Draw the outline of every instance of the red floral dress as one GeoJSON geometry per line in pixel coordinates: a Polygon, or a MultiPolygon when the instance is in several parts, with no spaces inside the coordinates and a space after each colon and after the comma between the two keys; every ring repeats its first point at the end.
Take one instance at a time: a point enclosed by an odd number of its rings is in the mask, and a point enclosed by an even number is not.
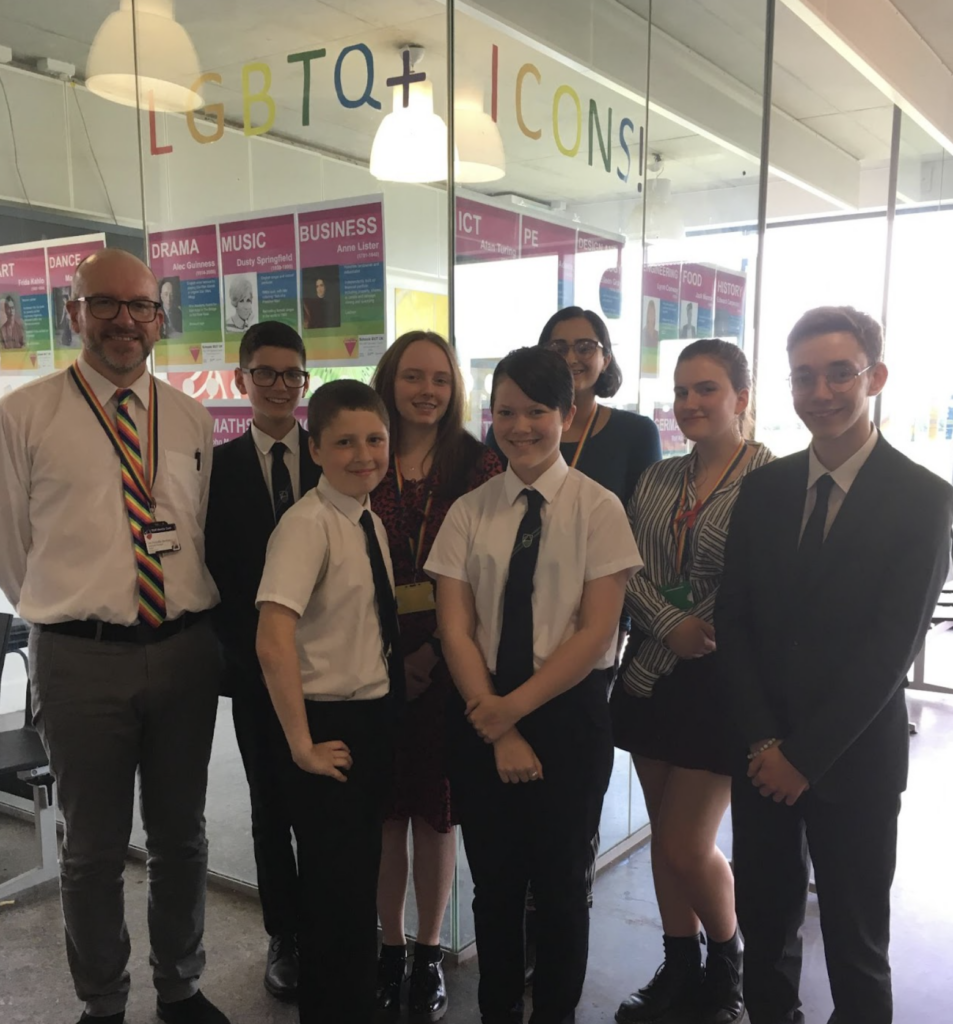
{"type": "MultiPolygon", "coordinates": [[[[431,673],[431,684],[419,698],[407,704],[396,740],[395,777],[386,816],[394,821],[420,816],[437,832],[448,833],[456,822],[452,808],[446,766],[445,737],[446,702],[453,685],[446,663],[441,659],[431,673]]],[[[417,541],[428,497],[435,480],[405,481],[402,496],[398,490],[394,465],[392,460],[388,472],[371,496],[373,511],[381,518],[387,533],[396,587],[428,579],[422,570],[433,543],[453,500],[435,496],[427,518],[419,564],[421,568],[416,570],[410,540],[417,541]]],[[[401,642],[405,655],[413,654],[436,633],[436,613],[425,611],[400,616],[401,642]]],[[[473,470],[470,489],[474,489],[503,471],[499,459],[489,448],[484,448],[473,470]]]]}

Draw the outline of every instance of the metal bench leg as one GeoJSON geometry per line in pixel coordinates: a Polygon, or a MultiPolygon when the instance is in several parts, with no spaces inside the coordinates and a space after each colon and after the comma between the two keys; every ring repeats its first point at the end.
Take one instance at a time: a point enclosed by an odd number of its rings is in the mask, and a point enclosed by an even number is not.
{"type": "Polygon", "coordinates": [[[913,688],[921,687],[925,681],[925,669],[926,653],[925,643],[916,656],[913,667],[913,688]]]}
{"type": "Polygon", "coordinates": [[[56,821],[55,801],[51,801],[47,784],[34,785],[34,805],[35,845],[39,865],[5,882],[0,884],[0,899],[5,899],[23,892],[45,882],[58,877],[59,872],[56,821]]]}

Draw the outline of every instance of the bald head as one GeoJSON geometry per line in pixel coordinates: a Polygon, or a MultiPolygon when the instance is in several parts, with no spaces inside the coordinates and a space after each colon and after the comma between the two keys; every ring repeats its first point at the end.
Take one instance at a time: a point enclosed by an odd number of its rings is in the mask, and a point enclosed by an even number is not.
{"type": "Polygon", "coordinates": [[[114,248],[105,248],[94,253],[84,259],[77,268],[73,276],[71,295],[73,299],[90,293],[90,281],[108,280],[112,275],[130,272],[143,274],[151,280],[154,297],[158,298],[158,284],[152,271],[143,261],[128,251],[114,248]]]}

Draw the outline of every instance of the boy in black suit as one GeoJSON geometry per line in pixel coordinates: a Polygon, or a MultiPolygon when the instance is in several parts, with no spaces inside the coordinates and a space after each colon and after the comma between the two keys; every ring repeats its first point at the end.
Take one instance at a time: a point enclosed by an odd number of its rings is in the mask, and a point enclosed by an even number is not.
{"type": "Polygon", "coordinates": [[[297,422],[294,412],[308,386],[304,344],[294,328],[271,320],[251,326],[242,339],[235,379],[238,389],[250,399],[254,418],[246,434],[214,449],[206,532],[206,560],[222,596],[213,621],[225,654],[227,692],[232,695],[234,727],[250,790],[254,849],[265,928],[270,938],[264,984],[269,993],[282,1000],[295,999],[298,971],[296,935],[298,873],[291,838],[291,825],[279,778],[276,752],[285,746],[262,676],[255,649],[258,614],[255,604],[269,538],[282,514],[318,482],[319,470],[309,455],[307,433],[297,422]]]}
{"type": "Polygon", "coordinates": [[[716,616],[717,640],[748,752],[747,771],[740,769],[733,788],[734,860],[738,914],[745,941],[745,997],[751,1024],[803,1024],[800,1000],[801,938],[809,879],[808,850],[813,861],[828,972],[835,1008],[830,1024],[890,1024],[893,1015],[889,959],[889,894],[895,868],[898,812],[907,777],[908,719],[903,689],[907,671],[922,644],[949,568],[953,487],[894,450],[871,423],[868,400],[881,392],[887,380],[881,326],[850,307],[826,307],[806,312],[787,338],[794,408],[814,437],[808,450],[774,462],[745,478],[731,524],[716,616]]]}

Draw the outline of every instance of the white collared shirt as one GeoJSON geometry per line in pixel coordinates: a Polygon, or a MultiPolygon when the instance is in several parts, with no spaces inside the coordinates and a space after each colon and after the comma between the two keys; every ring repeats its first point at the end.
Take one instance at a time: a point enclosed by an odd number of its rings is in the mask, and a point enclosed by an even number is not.
{"type": "MultiPolygon", "coordinates": [[[[630,575],[643,565],[621,502],[615,495],[575,469],[570,469],[561,456],[532,486],[545,498],[541,512],[542,530],[533,590],[534,658],[537,670],[577,629],[584,583],[625,570],[630,575]]],[[[504,593],[515,538],[528,503],[521,495],[526,486],[509,466],[507,471],[457,500],[451,508],[435,540],[424,570],[432,576],[444,576],[469,583],[473,591],[477,618],[476,640],[490,672],[495,672],[501,631],[504,593]]],[[[594,668],[609,668],[614,664],[615,639],[594,668]]]]}
{"type": "Polygon", "coordinates": [[[880,436],[877,427],[872,425],[869,437],[862,447],[840,466],[834,470],[828,470],[817,457],[812,444],[809,450],[809,470],[807,484],[807,493],[801,528],[802,535],[816,503],[817,495],[816,485],[819,478],[828,473],[835,483],[831,490],[824,532],[825,539],[861,469],[874,449],[880,436]]]}
{"type": "MultiPolygon", "coordinates": [[[[305,698],[320,700],[363,700],[379,698],[389,693],[389,678],[376,602],[374,583],[361,516],[370,507],[337,491],[323,475],[317,486],[306,494],[285,513],[269,539],[265,566],[255,605],[273,601],[299,614],[295,637],[305,698]]],[[[393,576],[385,528],[375,513],[371,513],[392,586],[393,576]]]]}
{"type": "MultiPolygon", "coordinates": [[[[25,620],[47,624],[76,619],[93,619],[129,626],[137,620],[137,572],[131,532],[123,497],[120,465],[115,448],[66,369],[28,383],[0,398],[0,589],[25,620]]],[[[216,587],[204,564],[204,530],[212,457],[212,419],[198,401],[157,380],[159,458],[153,493],[157,520],[175,523],[181,550],[162,555],[168,619],[208,609],[219,601],[216,587]]],[[[151,376],[144,372],[131,387],[135,397],[129,408],[139,434],[144,464],[148,464],[147,417],[151,376]]],[[[106,412],[116,420],[117,388],[79,356],[79,368],[106,412]]]]}
{"type": "Polygon", "coordinates": [[[290,431],[281,439],[275,439],[266,434],[253,423],[250,428],[256,452],[270,499],[274,503],[272,484],[272,465],[271,448],[279,440],[287,447],[282,459],[289,472],[295,503],[300,497],[300,433],[297,420],[290,431]]]}

